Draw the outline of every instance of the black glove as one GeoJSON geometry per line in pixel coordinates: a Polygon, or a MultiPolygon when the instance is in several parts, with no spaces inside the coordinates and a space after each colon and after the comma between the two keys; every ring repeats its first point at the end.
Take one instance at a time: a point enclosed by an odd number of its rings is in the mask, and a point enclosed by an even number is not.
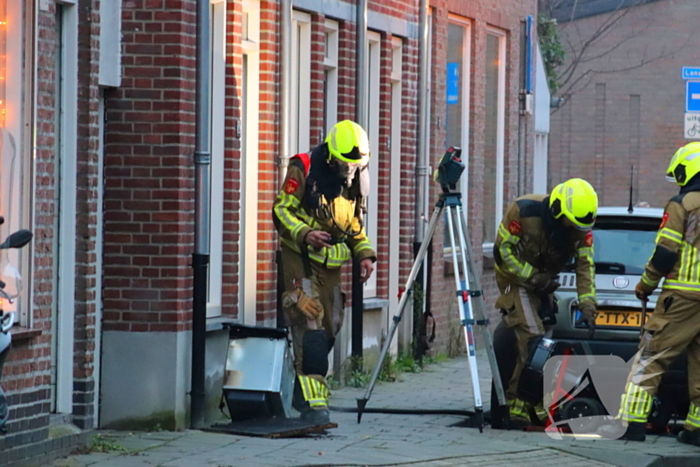
{"type": "Polygon", "coordinates": [[[596,307],[589,303],[585,303],[579,306],[580,316],[576,322],[577,325],[584,324],[588,327],[589,331],[589,338],[592,338],[595,331],[595,323],[597,312],[596,307]]]}
{"type": "Polygon", "coordinates": [[[557,290],[560,285],[550,274],[539,272],[541,273],[536,273],[528,280],[529,284],[533,289],[533,292],[539,295],[548,295],[552,293],[557,290]]]}
{"type": "Polygon", "coordinates": [[[655,289],[640,280],[638,284],[636,285],[635,290],[635,294],[638,299],[642,301],[648,301],[648,297],[653,293],[654,290],[655,289]]]}

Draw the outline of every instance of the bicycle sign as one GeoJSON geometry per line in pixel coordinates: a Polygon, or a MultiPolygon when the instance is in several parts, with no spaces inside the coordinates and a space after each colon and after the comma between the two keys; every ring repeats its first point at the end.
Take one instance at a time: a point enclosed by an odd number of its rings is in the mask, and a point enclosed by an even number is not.
{"type": "Polygon", "coordinates": [[[684,129],[684,135],[685,139],[700,139],[700,113],[686,113],[684,121],[685,122],[684,129]]]}

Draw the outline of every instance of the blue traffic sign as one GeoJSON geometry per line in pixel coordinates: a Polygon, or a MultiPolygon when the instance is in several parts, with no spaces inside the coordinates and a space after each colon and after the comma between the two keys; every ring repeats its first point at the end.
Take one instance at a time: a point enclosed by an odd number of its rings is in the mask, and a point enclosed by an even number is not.
{"type": "Polygon", "coordinates": [[[682,67],[682,79],[700,79],[700,67],[682,67]]]}
{"type": "Polygon", "coordinates": [[[686,112],[700,112],[700,81],[687,81],[686,96],[686,112]]]}

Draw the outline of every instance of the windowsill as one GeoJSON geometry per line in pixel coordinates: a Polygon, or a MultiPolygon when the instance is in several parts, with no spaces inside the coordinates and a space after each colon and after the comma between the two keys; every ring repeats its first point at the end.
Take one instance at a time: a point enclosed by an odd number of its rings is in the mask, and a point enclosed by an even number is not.
{"type": "Polygon", "coordinates": [[[483,257],[486,258],[493,259],[493,249],[494,245],[493,241],[488,243],[483,243],[482,245],[483,257]]]}
{"type": "Polygon", "coordinates": [[[390,299],[373,298],[363,299],[363,311],[367,311],[379,309],[391,306],[390,305],[390,299]]]}
{"type": "Polygon", "coordinates": [[[236,319],[222,316],[207,318],[206,323],[206,332],[213,332],[222,330],[226,329],[226,324],[237,324],[240,322],[236,319]]]}
{"type": "Polygon", "coordinates": [[[42,334],[42,330],[38,329],[33,329],[21,326],[13,326],[10,331],[13,341],[28,340],[38,336],[42,334]]]}

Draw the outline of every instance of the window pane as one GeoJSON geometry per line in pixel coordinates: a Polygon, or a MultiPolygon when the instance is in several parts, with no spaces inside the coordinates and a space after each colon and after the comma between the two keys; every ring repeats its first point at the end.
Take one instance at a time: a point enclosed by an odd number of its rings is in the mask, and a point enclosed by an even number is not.
{"type": "Polygon", "coordinates": [[[464,97],[462,94],[463,73],[464,39],[464,27],[456,24],[449,24],[448,30],[447,65],[446,94],[446,137],[445,148],[452,146],[462,146],[462,109],[464,97]]]}
{"type": "Polygon", "coordinates": [[[486,53],[485,109],[485,130],[484,161],[485,166],[484,177],[484,197],[483,201],[484,213],[484,221],[483,226],[484,242],[495,242],[496,206],[498,146],[498,115],[499,67],[499,36],[487,34],[486,53]]]}

